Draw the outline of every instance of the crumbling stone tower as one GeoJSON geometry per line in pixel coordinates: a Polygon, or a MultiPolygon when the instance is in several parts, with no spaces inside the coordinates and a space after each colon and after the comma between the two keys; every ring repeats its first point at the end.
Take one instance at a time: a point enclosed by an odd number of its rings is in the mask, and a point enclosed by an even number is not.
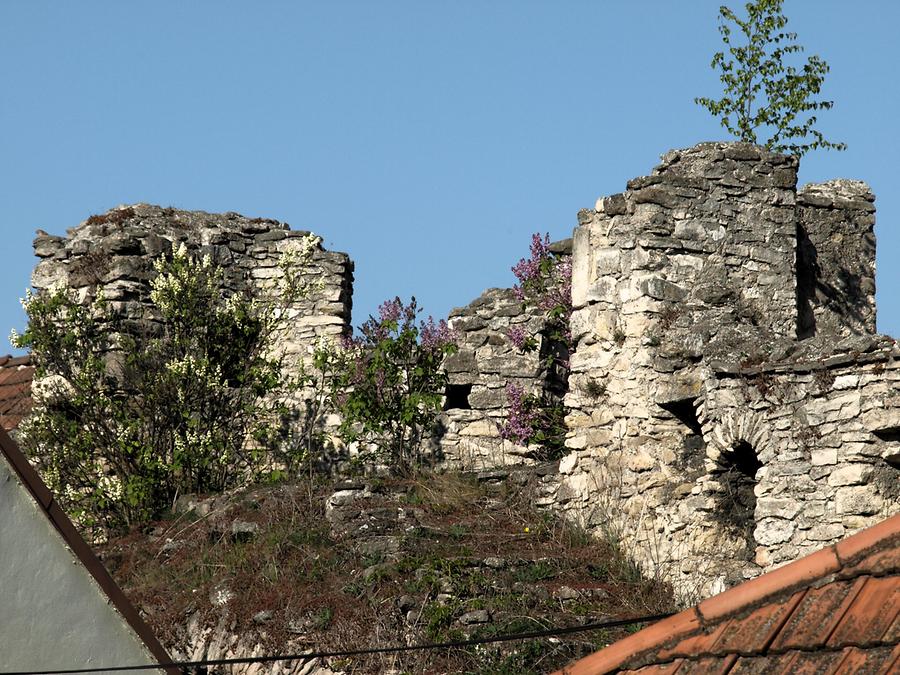
{"type": "MultiPolygon", "coordinates": [[[[226,288],[232,293],[247,290],[255,294],[262,292],[283,274],[278,264],[284,253],[298,250],[308,232],[293,230],[286,224],[270,219],[248,218],[235,213],[213,214],[200,211],[187,211],[144,204],[115,208],[102,215],[93,216],[67,232],[67,237],[52,236],[40,231],[34,242],[35,255],[40,259],[32,275],[32,285],[39,293],[59,283],[88,298],[101,291],[110,304],[125,320],[143,324],[147,330],[152,330],[153,315],[149,296],[154,260],[182,243],[195,255],[209,255],[213,263],[224,268],[226,288]]],[[[317,291],[290,308],[291,330],[280,346],[291,361],[300,360],[318,339],[334,339],[348,332],[351,318],[353,265],[347,254],[327,251],[319,245],[314,251],[310,268],[299,271],[301,275],[318,282],[317,291]]]]}
{"type": "Polygon", "coordinates": [[[614,528],[647,568],[663,569],[683,593],[707,594],[835,540],[898,509],[885,442],[891,422],[863,419],[866,410],[895,410],[900,403],[883,383],[899,377],[895,342],[875,335],[873,197],[864,183],[840,180],[796,190],[797,160],[747,144],[721,142],[668,153],[650,176],[629,181],[626,192],[598,200],[595,210],[581,211],[573,249],[573,334],[577,341],[567,399],[570,455],[561,462],[563,504],[593,525],[614,528]],[[854,493],[840,502],[842,488],[865,489],[854,493]],[[856,466],[852,477],[842,475],[846,461],[856,466]],[[842,379],[841,367],[856,373],[856,380],[842,379]]]}
{"type": "MultiPolygon", "coordinates": [[[[630,180],[624,193],[600,199],[594,209],[581,211],[573,242],[559,242],[555,254],[572,257],[573,337],[576,341],[568,383],[542,367],[542,352],[519,355],[505,335],[514,326],[539,334],[545,317],[522,306],[509,289],[491,289],[450,317],[460,336],[460,351],[446,363],[449,379],[443,434],[435,454],[447,463],[474,469],[542,459],[498,437],[506,413],[505,384],[512,381],[532,391],[565,392],[568,454],[556,466],[542,466],[540,500],[617,539],[649,572],[669,579],[684,597],[703,596],[822,547],[900,511],[900,350],[892,338],[876,335],[874,197],[863,182],[839,180],[797,189],[797,160],[744,143],[709,143],[666,154],[650,176],[630,180]]],[[[278,259],[303,236],[274,221],[136,205],[93,217],[61,238],[38,233],[33,284],[40,291],[60,281],[88,296],[99,289],[126,318],[146,322],[151,259],[180,241],[226,267],[232,290],[263,287],[279,274],[278,259]]],[[[299,360],[318,339],[332,339],[349,331],[353,266],[347,255],[318,250],[307,273],[322,281],[321,291],[292,309],[293,329],[282,348],[299,360]]]]}

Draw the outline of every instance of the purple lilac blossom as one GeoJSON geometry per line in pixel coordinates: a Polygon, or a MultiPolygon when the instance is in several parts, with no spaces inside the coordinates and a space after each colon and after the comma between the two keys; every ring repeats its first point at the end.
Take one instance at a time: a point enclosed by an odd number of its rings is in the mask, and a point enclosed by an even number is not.
{"type": "Polygon", "coordinates": [[[507,331],[507,336],[510,341],[518,350],[523,351],[526,347],[529,336],[526,330],[521,326],[511,326],[507,331]]]}
{"type": "Polygon", "coordinates": [[[396,297],[392,300],[386,301],[380,305],[378,309],[380,323],[390,322],[399,321],[401,313],[403,309],[403,305],[399,297],[396,297]]]}
{"type": "Polygon", "coordinates": [[[419,335],[422,347],[431,350],[440,350],[456,340],[456,336],[444,319],[436,323],[430,315],[425,321],[421,322],[419,335]]]}
{"type": "Polygon", "coordinates": [[[530,258],[522,259],[511,269],[519,282],[513,288],[518,300],[524,300],[527,294],[527,290],[540,282],[542,262],[552,256],[549,250],[549,233],[542,237],[536,232],[532,237],[530,249],[530,258]]]}
{"type": "MultiPolygon", "coordinates": [[[[403,314],[404,322],[404,327],[413,325],[420,310],[418,308],[416,299],[413,295],[411,298],[410,304],[406,306],[400,305],[403,314]]],[[[399,298],[395,299],[399,302],[399,298]]]]}
{"type": "Polygon", "coordinates": [[[505,424],[500,426],[500,434],[503,439],[512,441],[519,444],[526,444],[534,433],[534,425],[538,420],[539,412],[533,409],[529,404],[524,387],[513,382],[508,382],[505,389],[509,408],[508,418],[505,424]]]}

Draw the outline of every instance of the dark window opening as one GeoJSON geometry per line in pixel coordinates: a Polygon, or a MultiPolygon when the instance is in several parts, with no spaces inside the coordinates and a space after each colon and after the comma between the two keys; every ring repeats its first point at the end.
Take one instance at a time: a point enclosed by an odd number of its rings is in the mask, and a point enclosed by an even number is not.
{"type": "MultiPolygon", "coordinates": [[[[887,453],[883,455],[885,463],[894,469],[900,469],[900,439],[900,427],[887,427],[885,428],[873,430],[873,434],[880,440],[888,443],[895,444],[887,453]]],[[[896,491],[900,492],[900,488],[896,491]]]]}
{"type": "Polygon", "coordinates": [[[471,405],[469,401],[469,396],[472,390],[472,384],[447,384],[445,392],[445,400],[443,410],[460,409],[467,410],[471,409],[471,405]]]}
{"type": "Polygon", "coordinates": [[[688,480],[695,480],[704,472],[705,452],[706,443],[703,438],[701,426],[695,410],[696,398],[687,398],[678,400],[663,402],[658,405],[674,416],[685,427],[682,447],[676,464],[682,471],[688,480]]]}
{"type": "Polygon", "coordinates": [[[762,468],[762,464],[757,457],[753,448],[747,441],[740,441],[733,447],[732,452],[727,454],[727,459],[735,469],[745,477],[751,480],[755,483],[757,471],[762,468]]]}
{"type": "Polygon", "coordinates": [[[541,343],[539,356],[541,363],[545,364],[544,380],[544,387],[553,395],[561,398],[568,392],[568,364],[570,355],[567,345],[562,341],[550,339],[545,336],[541,343]]]}
{"type": "Polygon", "coordinates": [[[702,435],[702,431],[700,423],[696,413],[695,404],[696,398],[687,398],[679,400],[661,403],[659,405],[669,412],[690,429],[693,434],[698,435],[702,435]]]}

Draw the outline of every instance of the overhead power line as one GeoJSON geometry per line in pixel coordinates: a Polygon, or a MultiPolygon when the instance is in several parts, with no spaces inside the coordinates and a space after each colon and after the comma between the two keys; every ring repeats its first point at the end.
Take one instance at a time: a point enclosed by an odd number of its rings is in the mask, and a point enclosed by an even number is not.
{"type": "Polygon", "coordinates": [[[672,612],[653,615],[585,624],[576,626],[445,642],[356,649],[352,650],[315,652],[281,655],[206,660],[198,661],[180,661],[165,663],[53,670],[27,671],[0,671],[0,675],[74,675],[88,673],[154,670],[169,668],[179,668],[183,670],[201,667],[264,663],[322,658],[345,657],[390,653],[457,648],[492,643],[506,642],[556,636],[655,621],[672,616],[672,612]]]}

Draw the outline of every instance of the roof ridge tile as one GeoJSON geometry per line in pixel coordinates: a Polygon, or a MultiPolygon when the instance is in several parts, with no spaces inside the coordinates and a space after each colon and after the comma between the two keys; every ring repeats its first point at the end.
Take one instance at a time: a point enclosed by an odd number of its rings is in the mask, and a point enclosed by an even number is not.
{"type": "Polygon", "coordinates": [[[874,552],[891,546],[895,539],[900,539],[900,515],[895,515],[846,539],[840,541],[834,545],[835,552],[842,567],[848,567],[863,557],[874,552]]]}
{"type": "Polygon", "coordinates": [[[568,666],[561,671],[565,675],[587,675],[602,672],[608,672],[619,667],[624,662],[646,651],[674,641],[700,628],[700,619],[695,606],[658,622],[568,666]]]}

